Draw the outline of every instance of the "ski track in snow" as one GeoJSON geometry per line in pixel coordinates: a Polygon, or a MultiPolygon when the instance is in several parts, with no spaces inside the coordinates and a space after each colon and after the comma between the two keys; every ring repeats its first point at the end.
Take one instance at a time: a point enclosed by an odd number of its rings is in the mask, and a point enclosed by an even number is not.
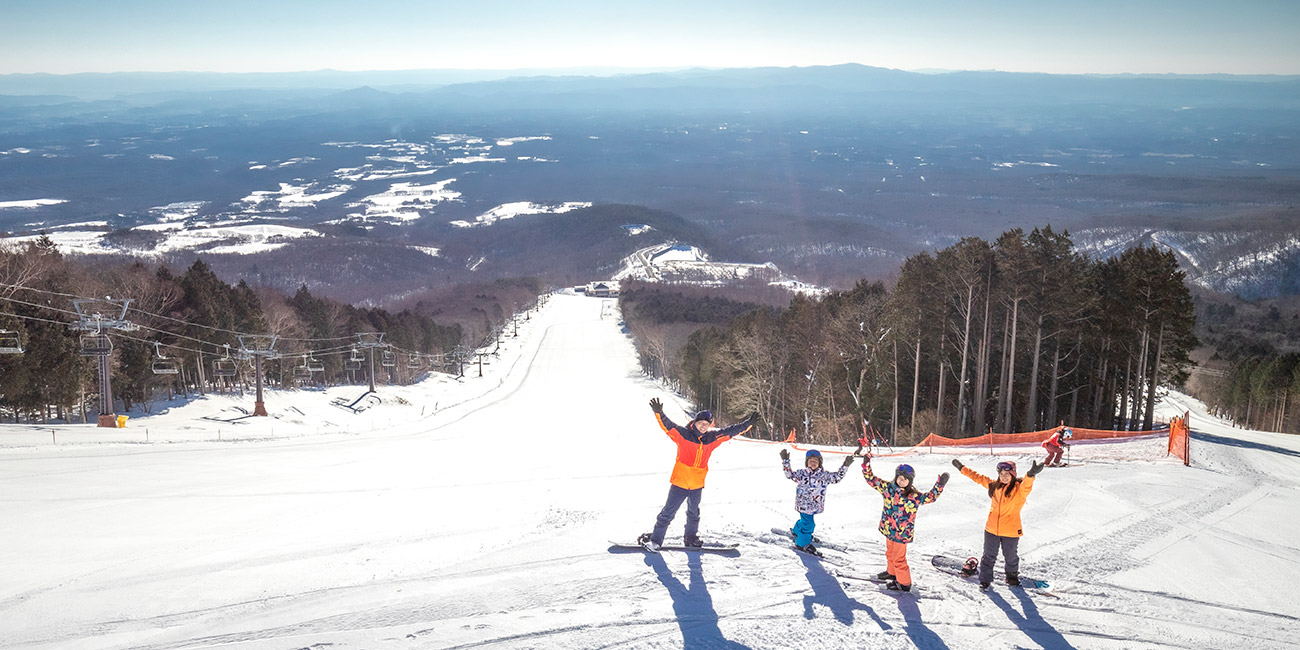
{"type": "MultiPolygon", "coordinates": [[[[368,433],[308,435],[258,441],[0,446],[0,517],[22,534],[1,533],[0,649],[163,648],[279,649],[442,648],[1131,648],[1290,648],[1300,641],[1300,616],[1293,608],[1300,562],[1288,499],[1294,499],[1300,442],[1232,428],[1196,411],[1192,428],[1214,436],[1194,440],[1192,469],[1164,458],[1159,438],[1075,445],[1073,466],[1041,475],[1024,513],[1022,573],[1051,579],[1051,595],[994,585],[992,592],[929,567],[932,553],[965,556],[978,541],[988,505],[983,491],[956,476],[938,502],[922,507],[909,557],[917,593],[887,592],[878,583],[841,578],[833,564],[795,551],[770,528],[793,524],[793,486],[781,474],[775,445],[733,440],[715,452],[702,507],[704,537],[740,541],[740,556],[609,549],[607,541],[646,531],[662,503],[674,451],[650,418],[645,401],[659,394],[675,419],[692,408],[643,376],[606,300],[556,295],[509,355],[495,360],[488,377],[402,389],[411,406],[368,433]],[[1250,581],[1263,579],[1280,593],[1259,594],[1250,581]],[[421,400],[440,405],[426,414],[421,400]]],[[[816,534],[846,550],[828,552],[852,573],[875,574],[883,565],[883,539],[877,532],[880,498],[854,471],[831,489],[816,534]]],[[[966,449],[897,459],[936,475],[955,453],[983,472],[993,461],[986,450],[966,449]]],[[[195,402],[156,421],[177,422],[210,414],[211,406],[195,402]]],[[[1042,453],[1031,446],[997,451],[1024,459],[1042,453]]],[[[310,429],[319,410],[303,402],[303,427],[310,429]]],[[[350,416],[320,407],[337,424],[350,416]]],[[[1197,407],[1171,399],[1170,412],[1197,407]]],[[[682,513],[668,533],[680,537],[682,513]]]]}

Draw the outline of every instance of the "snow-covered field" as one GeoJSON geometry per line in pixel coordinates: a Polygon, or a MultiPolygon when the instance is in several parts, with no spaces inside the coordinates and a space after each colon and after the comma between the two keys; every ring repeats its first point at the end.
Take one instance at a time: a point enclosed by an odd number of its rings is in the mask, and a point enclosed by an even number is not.
{"type": "MultiPolygon", "coordinates": [[[[909,555],[918,594],[900,595],[833,576],[831,566],[762,539],[770,528],[794,522],[793,485],[781,475],[776,444],[737,439],[715,452],[702,507],[704,536],[740,542],[739,556],[616,552],[609,543],[648,530],[666,492],[675,449],[655,425],[645,402],[659,395],[677,418],[685,406],[642,377],[611,301],[558,294],[478,376],[379,390],[384,402],[356,416],[329,404],[330,397],[361,395],[358,388],[268,394],[272,418],[246,424],[228,423],[252,398],[204,398],[132,420],[128,429],[0,426],[0,648],[729,648],[1290,648],[1300,644],[1300,527],[1295,506],[1300,480],[1300,439],[1235,429],[1205,416],[1198,404],[1176,395],[1162,408],[1193,411],[1193,466],[1165,457],[1162,438],[1076,444],[1069,467],[1044,471],[1024,511],[1023,573],[1052,580],[1053,597],[997,586],[990,592],[932,569],[927,558],[940,553],[964,557],[977,553],[989,501],[984,491],[957,474],[937,503],[922,507],[909,555]]],[[[883,568],[883,539],[875,530],[881,502],[855,469],[830,490],[817,534],[848,546],[852,571],[871,574],[883,568]]],[[[876,459],[876,470],[887,475],[898,461],[913,464],[925,488],[956,454],[978,470],[992,470],[988,449],[876,459]]],[[[1038,448],[1005,448],[994,451],[1026,467],[1038,448]]]]}

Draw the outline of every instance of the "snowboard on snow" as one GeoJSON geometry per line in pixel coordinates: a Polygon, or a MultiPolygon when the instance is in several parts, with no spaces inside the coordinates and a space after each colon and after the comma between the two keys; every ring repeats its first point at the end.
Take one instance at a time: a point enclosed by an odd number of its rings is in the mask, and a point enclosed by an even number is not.
{"type": "Polygon", "coordinates": [[[847,587],[854,583],[871,583],[883,593],[899,596],[911,596],[919,598],[942,600],[942,598],[928,588],[920,587],[914,584],[909,591],[889,590],[886,585],[891,581],[879,578],[875,575],[860,574],[839,569],[831,571],[835,577],[840,578],[842,586],[847,587]],[[845,581],[854,581],[852,583],[845,581]]]}
{"type": "MultiPolygon", "coordinates": [[[[842,552],[847,552],[848,548],[843,545],[835,543],[826,542],[815,535],[812,535],[812,544],[816,547],[830,549],[842,552]]],[[[794,541],[795,535],[792,530],[776,527],[771,528],[772,533],[784,536],[792,542],[794,541]]]]}
{"type": "MultiPolygon", "coordinates": [[[[680,542],[671,542],[667,540],[659,547],[659,551],[679,551],[703,553],[734,554],[739,554],[737,543],[707,543],[702,546],[688,546],[680,542]]],[[[618,541],[610,540],[611,548],[640,550],[646,552],[650,552],[639,541],[618,541]]]]}
{"type": "MultiPolygon", "coordinates": [[[[937,555],[931,558],[932,565],[940,571],[968,579],[973,582],[978,582],[978,575],[974,573],[967,574],[963,570],[964,561],[954,557],[937,555]]],[[[1047,581],[1020,575],[1021,588],[1038,590],[1044,593],[1050,592],[1052,585],[1047,581]]]]}
{"type": "MultiPolygon", "coordinates": [[[[818,549],[815,553],[810,553],[795,546],[793,542],[793,536],[790,531],[777,528],[772,528],[772,534],[760,534],[756,539],[762,542],[784,547],[794,551],[798,554],[813,557],[824,563],[843,567],[847,567],[850,563],[848,558],[832,550],[836,546],[822,544],[824,550],[818,549]]],[[[818,543],[815,539],[813,543],[815,547],[818,543]]]]}

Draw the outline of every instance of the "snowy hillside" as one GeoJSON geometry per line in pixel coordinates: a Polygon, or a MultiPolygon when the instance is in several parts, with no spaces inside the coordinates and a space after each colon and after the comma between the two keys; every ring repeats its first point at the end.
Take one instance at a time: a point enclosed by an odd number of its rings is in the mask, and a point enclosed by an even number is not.
{"type": "Polygon", "coordinates": [[[1294,233],[1244,228],[1236,230],[1170,230],[1134,227],[1107,227],[1080,230],[1074,233],[1077,249],[1097,257],[1110,257],[1134,246],[1155,246],[1173,251],[1191,281],[1203,287],[1248,298],[1274,297],[1291,293],[1295,272],[1300,263],[1300,240],[1294,233]]]}
{"type": "MultiPolygon", "coordinates": [[[[1234,429],[1205,415],[1199,404],[1177,396],[1162,406],[1170,413],[1192,410],[1192,468],[1165,456],[1165,439],[1078,443],[1071,450],[1071,466],[1042,473],[1024,511],[1023,573],[1053,581],[1052,596],[995,585],[991,592],[931,568],[929,556],[977,554],[990,498],[984,490],[957,474],[936,503],[922,507],[909,557],[917,593],[901,595],[832,575],[834,567],[776,544],[768,531],[794,522],[794,486],[781,474],[777,443],[729,441],[714,453],[703,502],[703,536],[739,542],[738,556],[617,551],[609,543],[648,530],[666,494],[675,449],[655,425],[646,400],[660,396],[675,419],[686,405],[641,376],[612,300],[558,294],[479,377],[473,368],[461,382],[442,380],[379,392],[383,402],[355,415],[329,404],[330,397],[358,396],[360,391],[269,393],[272,418],[247,425],[224,424],[252,399],[212,398],[133,418],[128,429],[0,427],[0,576],[0,648],[46,649],[205,648],[880,648],[1290,648],[1300,644],[1300,523],[1294,515],[1300,480],[1300,439],[1234,429]]],[[[830,487],[817,535],[846,546],[847,571],[875,573],[884,566],[883,538],[876,531],[881,502],[854,467],[844,482],[830,487]]],[[[876,459],[876,471],[888,475],[899,461],[914,465],[924,488],[957,457],[987,473],[996,460],[980,448],[876,459]]],[[[1025,469],[1039,448],[995,448],[1025,469]]],[[[830,466],[843,457],[826,448],[830,466]]],[[[680,516],[668,534],[681,535],[680,516]]]]}
{"type": "Polygon", "coordinates": [[[795,292],[813,294],[824,293],[827,289],[803,283],[783,273],[772,263],[758,264],[721,262],[711,261],[705,251],[691,245],[668,242],[639,249],[623,260],[622,268],[613,276],[615,281],[630,278],[649,281],[719,286],[747,280],[757,280],[795,292]]]}

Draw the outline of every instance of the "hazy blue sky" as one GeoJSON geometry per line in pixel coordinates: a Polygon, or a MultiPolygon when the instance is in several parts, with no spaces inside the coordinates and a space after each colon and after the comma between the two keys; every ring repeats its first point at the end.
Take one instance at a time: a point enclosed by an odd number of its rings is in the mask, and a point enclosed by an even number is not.
{"type": "Polygon", "coordinates": [[[1300,3],[1295,0],[939,0],[750,1],[494,0],[419,1],[299,0],[0,0],[0,72],[253,71],[433,69],[438,68],[491,69],[583,67],[747,67],[855,63],[912,70],[932,68],[1083,73],[1300,73],[1300,3]]]}

